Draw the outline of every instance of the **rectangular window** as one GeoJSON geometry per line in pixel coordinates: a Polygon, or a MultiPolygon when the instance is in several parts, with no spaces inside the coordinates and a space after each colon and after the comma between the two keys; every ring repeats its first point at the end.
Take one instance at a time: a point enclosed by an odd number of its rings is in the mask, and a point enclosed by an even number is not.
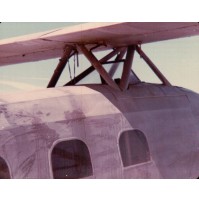
{"type": "Polygon", "coordinates": [[[146,162],[150,160],[150,154],[148,144],[145,136],[141,131],[137,130],[131,130],[127,131],[124,131],[121,135],[119,139],[119,144],[122,160],[124,167],[146,162]]]}
{"type": "Polygon", "coordinates": [[[88,149],[85,143],[79,140],[72,140],[68,141],[63,141],[57,144],[53,149],[51,157],[52,161],[53,175],[55,179],[75,179],[87,177],[92,175],[93,173],[90,156],[88,149]]]}

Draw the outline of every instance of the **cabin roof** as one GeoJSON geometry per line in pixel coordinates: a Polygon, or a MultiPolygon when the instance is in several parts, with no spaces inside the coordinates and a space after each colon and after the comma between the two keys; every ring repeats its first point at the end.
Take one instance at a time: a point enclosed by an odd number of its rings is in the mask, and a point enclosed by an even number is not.
{"type": "Polygon", "coordinates": [[[115,97],[120,99],[121,98],[133,97],[134,98],[146,97],[155,96],[165,96],[182,95],[183,93],[182,91],[175,87],[164,86],[160,84],[155,84],[139,83],[141,84],[134,85],[130,85],[128,90],[124,92],[122,92],[115,90],[111,88],[107,85],[95,84],[86,85],[82,86],[81,85],[77,86],[71,86],[52,88],[37,90],[26,92],[20,92],[9,94],[1,94],[0,101],[0,105],[16,103],[21,102],[26,102],[43,99],[62,97],[71,96],[82,96],[86,95],[107,94],[111,94],[115,97]]]}

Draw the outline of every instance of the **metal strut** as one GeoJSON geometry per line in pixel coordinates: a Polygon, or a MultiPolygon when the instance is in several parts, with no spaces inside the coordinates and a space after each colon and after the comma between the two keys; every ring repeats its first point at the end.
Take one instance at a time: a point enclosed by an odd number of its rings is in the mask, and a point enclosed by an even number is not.
{"type": "Polygon", "coordinates": [[[51,88],[56,86],[54,85],[56,85],[59,78],[65,67],[67,63],[71,53],[73,49],[73,47],[67,46],[64,51],[64,53],[61,59],[60,59],[58,64],[56,68],[52,77],[51,78],[50,82],[48,84],[47,88],[51,88]]]}
{"type": "Polygon", "coordinates": [[[164,76],[155,65],[154,63],[153,65],[153,63],[141,49],[139,46],[136,46],[136,50],[138,53],[145,61],[157,76],[162,82],[164,85],[168,86],[172,86],[171,84],[164,76]]]}
{"type": "Polygon", "coordinates": [[[101,63],[98,60],[93,54],[92,52],[88,51],[88,50],[84,45],[80,45],[78,46],[79,48],[85,56],[96,69],[98,72],[109,86],[113,87],[115,89],[119,90],[119,87],[118,86],[109,75],[103,67],[101,63]]]}
{"type": "Polygon", "coordinates": [[[129,46],[127,50],[126,60],[125,60],[124,64],[123,71],[120,83],[120,87],[122,90],[126,90],[128,87],[129,81],[131,70],[134,54],[135,50],[135,46],[129,46]]]}
{"type": "MultiPolygon", "coordinates": [[[[66,84],[63,86],[74,85],[84,78],[95,70],[96,69],[92,66],[91,66],[77,76],[72,80],[66,83],[66,84]]],[[[116,55],[117,53],[121,51],[121,48],[118,48],[114,50],[99,60],[100,63],[102,63],[106,62],[116,55]]]]}
{"type": "Polygon", "coordinates": [[[120,62],[124,62],[126,60],[122,60],[122,59],[124,56],[126,52],[126,48],[124,48],[117,56],[115,59],[115,60],[108,73],[110,76],[111,77],[113,77],[118,68],[120,64],[120,62]]]}

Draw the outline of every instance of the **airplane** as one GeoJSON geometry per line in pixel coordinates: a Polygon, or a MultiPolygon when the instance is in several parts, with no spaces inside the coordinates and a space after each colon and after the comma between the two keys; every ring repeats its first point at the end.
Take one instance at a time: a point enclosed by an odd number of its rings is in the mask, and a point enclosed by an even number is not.
{"type": "Polygon", "coordinates": [[[199,35],[199,24],[195,22],[161,22],[122,22],[118,23],[87,23],[9,39],[0,40],[0,66],[32,62],[54,58],[61,58],[46,88],[34,91],[0,95],[0,179],[91,179],[170,179],[193,179],[199,177],[199,94],[181,87],[173,86],[142,49],[143,44],[199,35]],[[75,64],[81,68],[79,61],[79,55],[85,57],[92,65],[60,87],[55,87],[63,71],[68,65],[70,60],[75,60],[75,64]],[[133,63],[135,52],[145,62],[161,82],[161,84],[147,83],[142,81],[135,73],[133,63]],[[95,55],[100,52],[106,52],[106,55],[99,59],[95,55]],[[88,77],[95,77],[94,82],[90,83],[88,77]]]}

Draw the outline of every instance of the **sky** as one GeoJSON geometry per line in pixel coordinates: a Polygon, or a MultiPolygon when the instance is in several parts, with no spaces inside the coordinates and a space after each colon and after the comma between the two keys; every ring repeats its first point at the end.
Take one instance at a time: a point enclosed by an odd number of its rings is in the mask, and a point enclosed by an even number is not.
{"type": "MultiPolygon", "coordinates": [[[[184,87],[199,93],[199,81],[198,77],[199,73],[199,59],[198,55],[199,49],[199,36],[185,38],[146,44],[142,45],[142,49],[150,58],[170,82],[172,85],[184,87]]],[[[58,62],[59,58],[43,61],[26,63],[1,67],[0,68],[0,93],[9,93],[33,90],[42,88],[46,88],[49,81],[58,62]]],[[[14,23],[4,22],[0,24],[0,40],[7,38],[54,29],[60,27],[70,26],[79,24],[82,22],[75,22],[71,23],[67,22],[63,22],[43,23],[39,22],[35,23],[33,22],[29,23],[27,22],[19,23],[21,22],[14,23]]],[[[141,79],[143,81],[153,83],[159,83],[159,81],[142,59],[137,55],[135,55],[132,68],[141,79]]],[[[61,86],[65,83],[70,80],[69,69],[66,68],[57,86],[61,86]]],[[[89,62],[81,58],[85,66],[89,66],[89,62]]],[[[76,75],[84,69],[84,66],[76,70],[76,75]]],[[[73,77],[73,60],[71,63],[71,73],[73,77]]]]}

